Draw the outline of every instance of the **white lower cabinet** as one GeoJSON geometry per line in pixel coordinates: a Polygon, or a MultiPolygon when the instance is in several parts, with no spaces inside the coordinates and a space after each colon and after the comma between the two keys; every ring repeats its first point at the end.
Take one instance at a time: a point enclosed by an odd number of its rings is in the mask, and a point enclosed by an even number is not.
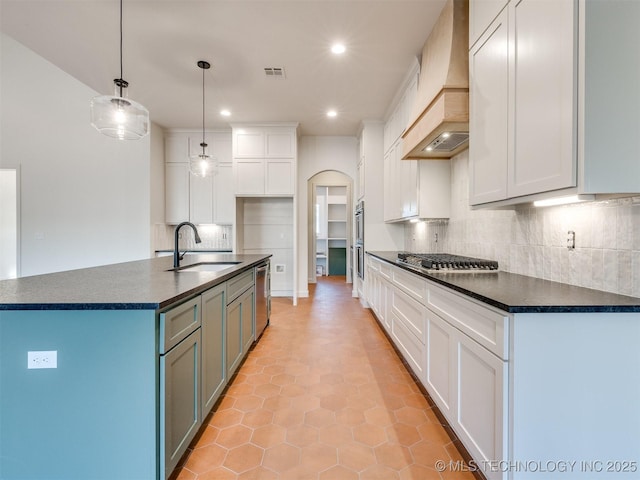
{"type": "Polygon", "coordinates": [[[640,444],[636,441],[640,420],[637,406],[640,402],[640,365],[637,345],[640,338],[640,315],[636,312],[527,312],[509,313],[404,269],[390,262],[368,254],[367,287],[373,310],[399,352],[425,388],[473,460],[471,467],[477,467],[488,480],[553,480],[565,477],[578,480],[638,478],[640,444]]]}
{"type": "Polygon", "coordinates": [[[432,398],[444,415],[448,418],[453,414],[453,402],[455,398],[454,388],[455,384],[454,374],[455,370],[455,339],[454,328],[431,311],[427,310],[427,356],[425,380],[426,386],[430,393],[432,398]]]}
{"type": "MultiPolygon", "coordinates": [[[[508,381],[508,370],[507,363],[493,354],[461,332],[454,330],[454,368],[452,378],[456,403],[455,420],[452,426],[460,439],[480,467],[487,467],[489,463],[507,458],[505,442],[508,425],[505,413],[507,405],[506,396],[508,381]]],[[[487,468],[483,468],[485,475],[489,480],[502,479],[506,472],[493,472],[487,468]]]]}
{"type": "Polygon", "coordinates": [[[419,276],[369,255],[367,265],[369,301],[374,312],[408,365],[424,386],[477,465],[489,480],[505,480],[508,472],[492,471],[490,466],[507,459],[508,417],[508,366],[506,342],[509,317],[506,313],[485,306],[453,291],[431,282],[419,276]]]}

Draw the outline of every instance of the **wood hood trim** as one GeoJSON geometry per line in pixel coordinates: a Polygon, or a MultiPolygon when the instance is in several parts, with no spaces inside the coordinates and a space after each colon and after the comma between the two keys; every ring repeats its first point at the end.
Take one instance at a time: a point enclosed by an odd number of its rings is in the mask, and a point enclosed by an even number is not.
{"type": "Polygon", "coordinates": [[[423,47],[421,72],[416,102],[409,125],[403,134],[403,159],[427,159],[450,158],[468,147],[468,141],[451,152],[427,152],[422,150],[444,131],[461,132],[468,132],[469,113],[468,32],[468,0],[449,0],[444,6],[439,18],[423,47]]]}

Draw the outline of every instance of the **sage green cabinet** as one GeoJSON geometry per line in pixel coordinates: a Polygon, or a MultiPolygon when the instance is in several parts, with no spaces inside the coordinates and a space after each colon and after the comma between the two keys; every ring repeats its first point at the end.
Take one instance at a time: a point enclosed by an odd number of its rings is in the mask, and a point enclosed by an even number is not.
{"type": "Polygon", "coordinates": [[[227,282],[227,286],[226,337],[226,353],[227,379],[231,377],[238,367],[243,357],[255,339],[255,317],[254,270],[252,269],[235,277],[227,282]]]}
{"type": "Polygon", "coordinates": [[[168,478],[200,427],[202,422],[200,408],[200,380],[201,330],[198,328],[166,354],[160,356],[160,446],[160,463],[163,467],[164,478],[168,478]]]}
{"type": "Polygon", "coordinates": [[[226,384],[227,380],[224,358],[225,342],[226,300],[226,283],[208,290],[201,295],[202,313],[202,371],[201,375],[202,381],[202,419],[206,417],[219,397],[226,384]]]}
{"type": "Polygon", "coordinates": [[[242,346],[243,356],[249,350],[255,339],[255,287],[252,287],[241,296],[242,302],[242,321],[241,319],[242,327],[242,346]]]}
{"type": "Polygon", "coordinates": [[[252,286],[230,303],[227,307],[227,319],[226,342],[227,350],[226,354],[227,368],[227,375],[229,379],[237,369],[246,353],[253,342],[255,329],[254,324],[254,287],[252,286]]]}

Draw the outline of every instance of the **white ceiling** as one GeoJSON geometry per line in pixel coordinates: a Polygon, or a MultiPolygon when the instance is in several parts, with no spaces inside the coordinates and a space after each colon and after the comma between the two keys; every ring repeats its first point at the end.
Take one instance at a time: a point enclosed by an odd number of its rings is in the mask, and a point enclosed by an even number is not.
{"type": "MultiPolygon", "coordinates": [[[[398,87],[415,58],[419,57],[424,43],[446,0],[288,0],[124,0],[124,78],[130,83],[129,96],[149,108],[152,121],[166,128],[202,128],[202,71],[195,65],[198,60],[208,60],[213,66],[206,73],[206,128],[228,127],[228,123],[274,121],[300,122],[301,133],[307,135],[355,135],[362,119],[383,119],[398,87]],[[267,79],[264,67],[285,67],[286,80],[267,79]],[[330,54],[330,45],[336,41],[344,42],[348,51],[340,57],[330,54]],[[330,107],[338,110],[338,117],[329,120],[325,114],[330,107]],[[217,112],[227,107],[233,115],[224,119],[217,112]]],[[[101,94],[113,94],[113,78],[119,77],[119,0],[1,0],[1,30],[101,94]]]]}

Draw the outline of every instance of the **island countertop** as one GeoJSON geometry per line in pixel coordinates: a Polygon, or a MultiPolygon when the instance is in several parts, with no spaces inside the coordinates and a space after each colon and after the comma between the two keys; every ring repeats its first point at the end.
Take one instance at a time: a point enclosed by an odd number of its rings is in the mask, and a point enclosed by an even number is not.
{"type": "Polygon", "coordinates": [[[0,281],[0,310],[136,310],[161,309],[180,300],[197,294],[227,280],[236,275],[257,265],[272,255],[262,254],[240,255],[230,254],[203,254],[185,256],[180,267],[203,262],[241,262],[220,272],[173,272],[173,258],[168,256],[81,269],[25,277],[0,281]]]}
{"type": "Polygon", "coordinates": [[[533,313],[640,312],[640,298],[621,295],[507,272],[475,273],[428,273],[404,264],[396,263],[398,251],[368,251],[367,253],[391,264],[490,305],[510,313],[533,313]]]}

